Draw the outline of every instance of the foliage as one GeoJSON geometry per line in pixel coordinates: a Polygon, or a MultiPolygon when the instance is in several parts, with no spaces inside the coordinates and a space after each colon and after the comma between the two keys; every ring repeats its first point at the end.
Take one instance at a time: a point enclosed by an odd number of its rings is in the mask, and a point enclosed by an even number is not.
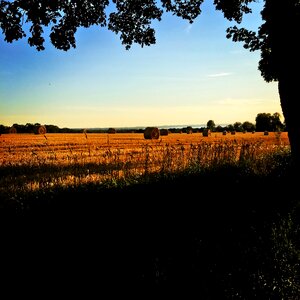
{"type": "Polygon", "coordinates": [[[108,29],[118,34],[120,33],[120,37],[127,50],[134,43],[139,43],[141,46],[155,44],[155,31],[150,25],[153,20],[160,20],[164,9],[191,22],[201,13],[200,5],[204,0],[194,0],[189,2],[162,0],[160,8],[154,0],[132,1],[112,1],[114,5],[115,10],[107,16],[106,10],[111,1],[71,1],[62,0],[50,1],[46,0],[40,1],[29,1],[17,0],[12,2],[6,1],[0,1],[0,24],[7,42],[12,42],[26,36],[23,26],[23,22],[32,24],[29,30],[31,35],[28,39],[29,46],[35,46],[37,50],[44,50],[43,26],[50,26],[50,39],[53,45],[57,48],[65,51],[76,46],[75,33],[79,27],[89,27],[95,25],[103,27],[107,26],[108,29]]]}
{"type": "Polygon", "coordinates": [[[297,56],[299,50],[298,46],[290,48],[286,46],[289,43],[295,39],[293,38],[299,34],[299,20],[300,8],[299,1],[295,0],[287,0],[284,4],[279,1],[264,1],[265,3],[264,7],[261,13],[264,23],[259,28],[258,32],[251,31],[244,28],[239,29],[236,25],[227,29],[227,37],[232,39],[234,41],[240,41],[244,42],[244,47],[252,51],[261,50],[261,59],[259,63],[259,69],[263,77],[267,82],[279,80],[281,71],[285,68],[284,63],[290,69],[289,63],[293,61],[297,56]]]}
{"type": "Polygon", "coordinates": [[[207,128],[212,131],[214,131],[216,126],[214,121],[213,120],[209,120],[207,123],[207,128]]]}
{"type": "Polygon", "coordinates": [[[243,127],[241,122],[235,122],[233,125],[235,131],[240,132],[244,131],[243,130],[243,127]]]}
{"type": "Polygon", "coordinates": [[[272,115],[269,113],[261,113],[257,114],[256,119],[256,130],[259,131],[280,131],[284,129],[284,127],[281,121],[280,120],[280,114],[276,112],[272,115]]]}
{"type": "Polygon", "coordinates": [[[258,275],[258,284],[265,292],[270,299],[299,299],[300,291],[300,284],[299,280],[300,272],[300,250],[298,241],[300,237],[300,222],[297,223],[297,219],[293,212],[283,217],[274,224],[271,229],[270,242],[271,247],[267,250],[271,252],[267,255],[268,259],[267,262],[263,267],[268,270],[262,270],[258,275]]]}
{"type": "Polygon", "coordinates": [[[244,131],[250,132],[255,131],[256,127],[254,126],[256,125],[248,121],[246,121],[242,123],[242,127],[244,131]]]}

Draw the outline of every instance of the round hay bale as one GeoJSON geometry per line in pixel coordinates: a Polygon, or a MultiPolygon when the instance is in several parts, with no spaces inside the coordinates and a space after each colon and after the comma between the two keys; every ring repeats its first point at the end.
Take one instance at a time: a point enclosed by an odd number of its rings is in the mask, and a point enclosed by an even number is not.
{"type": "Polygon", "coordinates": [[[16,128],[12,126],[12,127],[9,128],[9,133],[12,134],[16,134],[17,133],[17,129],[16,128]]]}
{"type": "Polygon", "coordinates": [[[203,136],[206,137],[210,136],[211,135],[211,131],[208,129],[204,129],[202,133],[203,136]]]}
{"type": "Polygon", "coordinates": [[[42,125],[40,126],[35,126],[34,131],[35,134],[40,134],[42,135],[46,134],[47,130],[46,132],[46,127],[42,125]]]}
{"type": "Polygon", "coordinates": [[[255,131],[253,129],[252,134],[255,134],[255,131]]]}
{"type": "Polygon", "coordinates": [[[109,134],[115,134],[116,133],[116,129],[114,128],[109,128],[108,131],[109,134]]]}
{"type": "Polygon", "coordinates": [[[269,135],[269,132],[268,131],[264,131],[264,135],[267,136],[269,135]]]}
{"type": "Polygon", "coordinates": [[[235,135],[236,133],[236,131],[231,131],[231,135],[235,135]]]}
{"type": "Polygon", "coordinates": [[[163,136],[167,136],[169,134],[169,130],[167,129],[160,129],[160,135],[163,136]]]}
{"type": "Polygon", "coordinates": [[[227,134],[227,131],[225,129],[222,134],[225,135],[227,134]]]}
{"type": "Polygon", "coordinates": [[[158,139],[160,135],[159,129],[156,127],[147,127],[144,132],[144,138],[147,139],[158,139]]]}

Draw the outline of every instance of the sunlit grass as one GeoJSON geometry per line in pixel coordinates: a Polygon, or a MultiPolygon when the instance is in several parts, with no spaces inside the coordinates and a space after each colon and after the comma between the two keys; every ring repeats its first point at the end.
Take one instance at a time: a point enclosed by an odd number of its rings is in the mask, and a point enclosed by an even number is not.
{"type": "Polygon", "coordinates": [[[125,183],[135,182],[147,176],[166,176],[170,174],[203,172],[223,165],[242,166],[245,173],[262,174],[266,175],[276,167],[276,162],[272,161],[275,153],[285,154],[289,152],[289,146],[286,134],[265,136],[261,133],[242,133],[224,136],[220,133],[215,133],[208,137],[203,137],[201,133],[191,134],[171,134],[167,136],[163,136],[158,140],[145,140],[142,134],[92,134],[82,133],[84,134],[12,135],[2,135],[0,141],[0,175],[0,193],[8,195],[15,195],[32,191],[47,190],[59,187],[67,188],[87,184],[107,184],[121,182],[125,183]]]}

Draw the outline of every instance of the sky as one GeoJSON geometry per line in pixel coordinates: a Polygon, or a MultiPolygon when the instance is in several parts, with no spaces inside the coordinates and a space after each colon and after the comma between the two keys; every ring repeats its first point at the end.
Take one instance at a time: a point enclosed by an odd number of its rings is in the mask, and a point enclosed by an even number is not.
{"type": "MultiPolygon", "coordinates": [[[[193,24],[170,14],[164,14],[161,22],[153,23],[156,33],[156,45],[148,46],[133,45],[129,51],[122,45],[119,36],[104,28],[94,27],[87,29],[79,29],[76,35],[77,47],[66,52],[53,47],[46,36],[45,50],[40,52],[28,45],[26,38],[11,44],[5,42],[0,32],[0,124],[10,126],[15,123],[22,124],[31,123],[50,124],[68,128],[122,127],[206,124],[208,120],[213,120],[216,125],[247,121],[255,123],[257,113],[282,113],[276,82],[266,83],[261,76],[258,67],[260,52],[250,52],[242,47],[242,43],[235,43],[226,38],[226,28],[235,24],[224,19],[222,13],[213,9],[212,0],[206,0],[202,6],[202,13],[193,24]]],[[[245,16],[242,25],[255,31],[261,23],[260,12],[263,3],[252,4],[253,14],[245,16]]]]}

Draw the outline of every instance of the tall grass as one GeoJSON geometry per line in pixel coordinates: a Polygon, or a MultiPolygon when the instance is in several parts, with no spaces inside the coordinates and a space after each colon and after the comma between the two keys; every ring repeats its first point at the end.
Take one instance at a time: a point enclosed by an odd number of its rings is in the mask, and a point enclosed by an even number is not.
{"type": "MultiPolygon", "coordinates": [[[[266,144],[261,141],[253,141],[221,140],[213,143],[203,140],[198,143],[185,144],[181,143],[148,143],[132,148],[118,148],[111,146],[108,140],[106,145],[98,145],[89,141],[85,132],[86,145],[70,144],[64,146],[50,145],[46,139],[43,146],[35,147],[31,150],[13,149],[9,147],[6,154],[6,159],[2,159],[0,170],[0,193],[9,197],[15,197],[19,194],[40,190],[50,190],[57,187],[67,188],[87,184],[127,184],[141,180],[145,180],[145,177],[166,176],[181,173],[192,173],[203,172],[226,166],[240,166],[243,173],[266,175],[276,169],[289,154],[289,146],[275,145],[266,144]]],[[[284,162],[288,165],[288,159],[284,162]]]]}

